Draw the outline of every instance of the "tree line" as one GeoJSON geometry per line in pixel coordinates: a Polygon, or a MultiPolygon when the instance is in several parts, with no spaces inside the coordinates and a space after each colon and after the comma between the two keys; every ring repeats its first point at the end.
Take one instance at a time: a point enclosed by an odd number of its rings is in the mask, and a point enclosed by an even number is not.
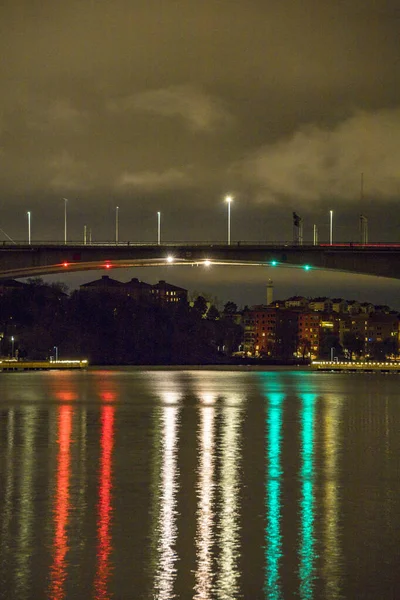
{"type": "Polygon", "coordinates": [[[39,279],[30,279],[27,284],[19,289],[11,289],[0,295],[1,355],[40,360],[53,356],[57,347],[58,358],[86,358],[93,364],[201,364],[222,361],[239,347],[243,336],[242,328],[234,322],[234,315],[238,307],[229,301],[221,312],[214,305],[209,307],[203,296],[198,296],[192,305],[183,301],[175,305],[162,304],[152,300],[138,301],[128,295],[105,291],[74,290],[70,295],[63,284],[48,284],[39,279]]]}

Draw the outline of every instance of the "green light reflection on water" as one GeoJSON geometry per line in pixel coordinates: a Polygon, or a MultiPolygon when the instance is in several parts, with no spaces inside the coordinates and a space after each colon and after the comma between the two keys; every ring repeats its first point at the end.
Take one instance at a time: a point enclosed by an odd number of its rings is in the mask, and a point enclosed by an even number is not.
{"type": "Polygon", "coordinates": [[[304,600],[310,600],[313,596],[313,585],[316,554],[315,549],[314,526],[314,466],[313,462],[314,442],[314,410],[316,395],[309,393],[301,393],[302,406],[301,419],[301,469],[300,473],[301,487],[300,512],[301,519],[299,557],[300,563],[299,567],[300,585],[300,598],[304,600]]]}
{"type": "Polygon", "coordinates": [[[264,589],[265,597],[269,600],[279,600],[283,597],[280,576],[280,565],[282,554],[281,509],[281,478],[282,474],[281,461],[282,418],[284,394],[278,391],[280,387],[279,379],[276,373],[264,373],[262,375],[268,401],[266,419],[266,518],[265,541],[265,576],[264,589]],[[269,391],[269,387],[275,391],[269,391]]]}

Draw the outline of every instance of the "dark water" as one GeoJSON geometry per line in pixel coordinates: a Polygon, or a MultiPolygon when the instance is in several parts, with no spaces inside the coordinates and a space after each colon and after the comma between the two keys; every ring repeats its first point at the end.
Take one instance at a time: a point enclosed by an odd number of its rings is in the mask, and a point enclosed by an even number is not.
{"type": "Polygon", "coordinates": [[[119,599],[317,599],[400,598],[400,375],[330,374],[286,370],[248,371],[224,370],[121,370],[0,374],[0,597],[10,599],[112,598],[119,599]]]}

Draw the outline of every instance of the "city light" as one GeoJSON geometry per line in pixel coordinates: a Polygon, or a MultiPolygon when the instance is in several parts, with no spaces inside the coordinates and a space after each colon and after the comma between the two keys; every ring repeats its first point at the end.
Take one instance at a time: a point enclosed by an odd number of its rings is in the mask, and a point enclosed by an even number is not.
{"type": "Polygon", "coordinates": [[[172,263],[174,262],[174,257],[170,255],[169,255],[166,260],[167,260],[167,262],[171,264],[172,263]]]}
{"type": "Polygon", "coordinates": [[[110,269],[111,268],[111,264],[110,263],[106,263],[105,266],[106,269],[110,269]]]}
{"type": "Polygon", "coordinates": [[[211,261],[208,259],[206,259],[203,264],[205,265],[203,266],[209,267],[211,265],[211,261]]]}
{"type": "Polygon", "coordinates": [[[278,262],[276,260],[272,260],[270,264],[272,265],[270,266],[277,266],[278,262]]]}
{"type": "Polygon", "coordinates": [[[307,264],[303,266],[304,270],[308,271],[309,270],[311,269],[311,266],[307,264]]]}
{"type": "Polygon", "coordinates": [[[68,267],[69,265],[69,263],[67,262],[63,262],[63,267],[68,267]]]}

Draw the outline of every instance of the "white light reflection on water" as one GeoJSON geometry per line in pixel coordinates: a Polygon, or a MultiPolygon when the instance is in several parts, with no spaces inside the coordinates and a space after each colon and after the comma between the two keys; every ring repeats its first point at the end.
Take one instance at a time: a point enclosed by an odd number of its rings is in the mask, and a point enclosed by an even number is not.
{"type": "Polygon", "coordinates": [[[315,548],[314,519],[314,459],[313,455],[314,451],[314,408],[316,397],[313,393],[301,393],[301,463],[300,480],[301,488],[300,511],[301,524],[300,525],[300,542],[299,555],[300,563],[299,567],[300,585],[300,598],[303,600],[311,600],[313,597],[315,572],[315,561],[316,557],[315,548]]]}
{"type": "Polygon", "coordinates": [[[219,543],[220,551],[216,589],[216,597],[221,600],[230,600],[237,597],[239,593],[239,581],[242,573],[239,566],[240,552],[240,508],[239,499],[241,460],[241,448],[242,400],[241,396],[234,394],[225,397],[222,413],[223,420],[222,427],[221,447],[222,447],[220,484],[221,498],[221,505],[219,527],[219,543]]]}
{"type": "Polygon", "coordinates": [[[178,444],[178,432],[180,408],[177,404],[179,400],[179,394],[172,391],[160,392],[164,405],[161,409],[161,452],[162,456],[161,475],[159,494],[159,513],[156,534],[158,541],[157,546],[158,562],[154,585],[155,590],[154,597],[160,600],[170,600],[176,597],[173,589],[177,571],[176,567],[177,557],[176,547],[177,529],[177,502],[178,480],[177,454],[178,444]]]}
{"type": "Polygon", "coordinates": [[[215,432],[214,428],[215,414],[215,409],[213,405],[216,400],[215,395],[208,393],[200,394],[200,400],[202,404],[200,408],[200,427],[198,436],[199,444],[199,459],[197,493],[198,502],[197,513],[196,551],[197,557],[196,579],[194,600],[212,600],[213,557],[212,546],[214,542],[213,531],[215,524],[214,490],[215,486],[214,476],[215,466],[215,432]]]}

